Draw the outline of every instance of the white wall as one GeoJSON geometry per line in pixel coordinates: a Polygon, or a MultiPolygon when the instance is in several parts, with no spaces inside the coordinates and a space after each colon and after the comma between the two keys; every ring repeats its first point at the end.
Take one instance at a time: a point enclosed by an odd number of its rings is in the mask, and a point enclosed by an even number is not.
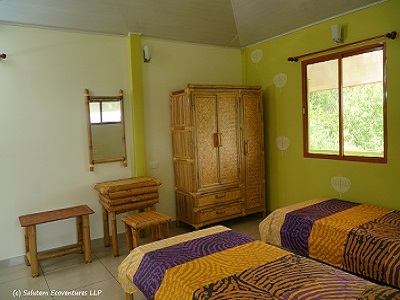
{"type": "MultiPolygon", "coordinates": [[[[7,53],[7,59],[0,62],[0,137],[0,236],[3,242],[0,248],[0,260],[22,256],[24,252],[23,229],[19,226],[18,216],[25,214],[87,203],[95,212],[90,218],[92,239],[103,237],[101,211],[96,192],[91,188],[95,182],[131,176],[132,138],[130,104],[129,38],[5,25],[0,25],[0,52],[7,53]],[[86,118],[83,94],[85,87],[94,95],[116,95],[119,89],[124,90],[128,162],[128,168],[123,168],[120,163],[96,165],[94,172],[89,172],[86,118]]],[[[143,65],[146,148],[147,163],[158,162],[158,169],[148,169],[148,175],[160,178],[162,182],[158,209],[175,217],[174,187],[170,122],[169,92],[183,88],[188,83],[241,84],[241,50],[221,47],[187,44],[147,38],[142,38],[142,43],[153,47],[153,60],[143,65]]],[[[54,248],[75,242],[75,220],[68,220],[38,226],[38,250],[54,248]]],[[[123,225],[119,222],[119,232],[123,231],[123,225]]]]}
{"type": "Polygon", "coordinates": [[[175,204],[171,132],[169,94],[172,91],[184,88],[188,83],[209,84],[242,84],[241,61],[241,51],[237,49],[204,45],[198,45],[147,38],[142,38],[142,45],[149,45],[152,49],[152,59],[150,63],[143,63],[143,90],[145,118],[146,155],[148,169],[147,174],[161,179],[162,183],[160,190],[160,202],[156,209],[175,217],[175,204]],[[151,164],[158,162],[159,167],[155,169],[149,168],[151,164]]]}
{"type": "MultiPolygon", "coordinates": [[[[7,53],[7,59],[0,62],[0,235],[2,242],[0,249],[0,259],[24,255],[24,245],[23,230],[19,224],[18,215],[82,204],[88,204],[96,213],[90,216],[91,238],[102,237],[101,207],[92,186],[95,182],[131,176],[131,167],[123,168],[119,162],[95,166],[94,172],[89,172],[86,118],[83,93],[85,88],[89,89],[93,95],[117,95],[120,88],[124,91],[126,107],[128,153],[131,148],[130,94],[129,41],[127,37],[121,37],[76,33],[52,30],[4,25],[0,25],[0,52],[7,53]]],[[[38,250],[56,247],[75,242],[75,220],[67,220],[38,226],[38,250]]],[[[128,164],[133,163],[128,155],[128,164]]]]}

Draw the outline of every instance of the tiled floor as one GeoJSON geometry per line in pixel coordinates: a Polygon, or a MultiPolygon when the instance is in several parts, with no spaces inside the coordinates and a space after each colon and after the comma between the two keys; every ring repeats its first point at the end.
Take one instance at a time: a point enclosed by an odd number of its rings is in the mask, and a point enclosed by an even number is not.
{"type": "MultiPolygon", "coordinates": [[[[125,299],[125,295],[117,280],[117,270],[118,266],[127,255],[125,239],[124,234],[119,234],[120,257],[113,257],[111,247],[105,248],[102,239],[93,240],[92,245],[93,259],[91,264],[85,264],[82,255],[74,254],[61,257],[40,261],[40,276],[32,278],[30,274],[30,268],[24,264],[20,264],[9,266],[4,262],[0,262],[0,300],[13,299],[20,294],[20,298],[51,299],[94,299],[98,300],[107,299],[125,299]],[[63,297],[61,294],[66,291],[73,291],[83,293],[82,297],[73,296],[63,297]],[[54,296],[51,296],[52,291],[54,296]]],[[[227,221],[221,224],[240,232],[257,239],[259,239],[258,223],[263,219],[261,214],[256,214],[241,218],[227,221]]],[[[192,228],[184,225],[178,229],[174,224],[170,224],[170,236],[190,231],[192,228]]],[[[141,243],[147,242],[148,238],[142,240],[141,243]]]]}

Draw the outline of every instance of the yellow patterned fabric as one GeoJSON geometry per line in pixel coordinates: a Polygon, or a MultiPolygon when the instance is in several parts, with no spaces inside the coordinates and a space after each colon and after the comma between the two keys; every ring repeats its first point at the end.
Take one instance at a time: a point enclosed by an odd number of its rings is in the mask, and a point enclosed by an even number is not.
{"type": "Polygon", "coordinates": [[[291,250],[295,253],[313,258],[348,271],[400,289],[400,211],[338,199],[319,198],[288,206],[277,210],[268,215],[260,224],[259,228],[262,241],[291,250]]]}
{"type": "Polygon", "coordinates": [[[156,295],[156,299],[191,299],[193,291],[205,285],[221,279],[233,274],[239,273],[249,268],[253,268],[260,265],[277,259],[289,254],[286,250],[267,245],[259,241],[255,241],[251,243],[246,244],[201,258],[195,260],[175,267],[168,270],[165,275],[164,279],[156,295]]]}
{"type": "Polygon", "coordinates": [[[209,235],[215,233],[222,232],[230,229],[226,227],[222,226],[215,226],[210,228],[188,233],[161,240],[151,243],[142,245],[132,250],[130,254],[123,261],[118,268],[118,280],[125,292],[131,294],[139,289],[133,284],[132,279],[138,268],[142,259],[145,254],[154,250],[163,248],[178,244],[182,242],[192,240],[201,237],[209,235]]]}
{"type": "Polygon", "coordinates": [[[261,241],[270,243],[271,245],[281,246],[280,228],[281,228],[284,222],[286,214],[297,209],[301,208],[327,200],[329,198],[317,198],[283,207],[274,211],[263,220],[259,225],[259,229],[261,241]]]}
{"type": "Polygon", "coordinates": [[[400,290],[378,285],[319,262],[292,253],[286,250],[253,239],[222,226],[217,226],[136,247],[124,260],[118,269],[119,273],[118,277],[121,285],[128,294],[136,290],[135,283],[148,300],[207,300],[216,299],[220,300],[249,299],[259,300],[274,299],[318,300],[325,299],[371,300],[392,299],[400,300],[400,290]]]}
{"type": "Polygon", "coordinates": [[[321,219],[315,222],[312,228],[311,234],[309,238],[309,256],[311,257],[338,267],[343,268],[345,245],[349,235],[349,232],[355,227],[387,214],[390,210],[374,206],[364,205],[360,205],[321,219]]]}

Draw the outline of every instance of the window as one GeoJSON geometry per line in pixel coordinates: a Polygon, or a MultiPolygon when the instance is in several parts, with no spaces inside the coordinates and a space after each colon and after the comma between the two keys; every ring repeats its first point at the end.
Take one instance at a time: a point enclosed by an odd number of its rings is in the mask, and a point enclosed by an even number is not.
{"type": "Polygon", "coordinates": [[[349,51],[331,54],[302,62],[303,86],[303,129],[304,157],[377,162],[383,163],[387,161],[386,119],[385,44],[367,46],[349,51]]]}
{"type": "Polygon", "coordinates": [[[103,101],[95,100],[91,100],[89,104],[90,108],[90,124],[100,124],[121,123],[121,107],[120,100],[101,100],[103,101]]]}

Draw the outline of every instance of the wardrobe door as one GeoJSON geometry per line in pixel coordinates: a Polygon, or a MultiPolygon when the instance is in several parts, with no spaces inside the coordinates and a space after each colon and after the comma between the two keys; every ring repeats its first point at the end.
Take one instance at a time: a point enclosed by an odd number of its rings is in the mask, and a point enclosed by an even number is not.
{"type": "Polygon", "coordinates": [[[216,111],[217,103],[217,96],[213,94],[212,95],[200,94],[193,94],[195,125],[195,136],[196,140],[194,142],[197,148],[197,168],[198,186],[199,190],[206,189],[219,184],[218,167],[218,149],[216,131],[217,133],[217,115],[216,111]]]}
{"type": "Polygon", "coordinates": [[[192,106],[190,102],[190,97],[183,94],[173,95],[170,96],[171,112],[171,127],[172,137],[173,157],[174,169],[175,187],[181,191],[188,193],[196,191],[197,187],[195,180],[194,158],[194,150],[192,126],[192,106]]]}
{"type": "Polygon", "coordinates": [[[217,106],[217,115],[218,129],[217,134],[218,138],[219,162],[219,176],[220,184],[224,185],[233,184],[240,184],[240,169],[239,137],[239,99],[237,93],[222,93],[218,95],[217,106]]]}
{"type": "Polygon", "coordinates": [[[245,207],[246,213],[250,213],[253,210],[258,210],[265,207],[265,197],[264,193],[265,181],[265,173],[263,131],[263,121],[262,100],[261,95],[253,94],[245,94],[243,97],[243,111],[244,143],[245,175],[245,207]]]}

